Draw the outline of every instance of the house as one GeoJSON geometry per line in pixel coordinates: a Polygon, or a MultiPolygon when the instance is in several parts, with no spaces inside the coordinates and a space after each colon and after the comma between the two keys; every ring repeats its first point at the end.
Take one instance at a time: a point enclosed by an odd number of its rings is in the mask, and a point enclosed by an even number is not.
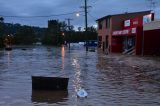
{"type": "Polygon", "coordinates": [[[154,13],[151,12],[153,11],[140,11],[142,12],[126,13],[128,12],[121,14],[109,15],[98,19],[96,20],[98,25],[98,47],[105,52],[110,53],[133,53],[138,55],[142,53],[142,41],[143,35],[143,24],[146,22],[151,22],[149,21],[154,20],[154,13]],[[145,18],[145,21],[144,20],[145,18]]]}

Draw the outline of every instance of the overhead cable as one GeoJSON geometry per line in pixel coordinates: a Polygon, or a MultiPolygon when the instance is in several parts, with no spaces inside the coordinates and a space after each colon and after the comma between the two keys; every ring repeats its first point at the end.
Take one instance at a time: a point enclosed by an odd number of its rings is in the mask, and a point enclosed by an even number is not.
{"type": "Polygon", "coordinates": [[[81,13],[85,11],[75,11],[73,12],[65,13],[59,14],[45,15],[41,15],[37,16],[39,15],[35,16],[20,16],[16,15],[18,16],[14,15],[11,16],[7,15],[0,15],[1,17],[5,17],[18,18],[40,18],[49,17],[53,17],[62,16],[69,15],[77,13],[81,13]]]}

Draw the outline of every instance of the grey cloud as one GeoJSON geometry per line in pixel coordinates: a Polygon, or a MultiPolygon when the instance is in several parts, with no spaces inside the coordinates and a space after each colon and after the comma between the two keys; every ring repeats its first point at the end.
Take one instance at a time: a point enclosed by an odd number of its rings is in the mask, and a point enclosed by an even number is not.
{"type": "MultiPolygon", "coordinates": [[[[83,9],[79,7],[84,5],[84,0],[0,0],[0,5],[1,3],[0,10],[0,15],[11,15],[30,16],[40,16],[42,15],[47,16],[45,15],[61,14],[75,11],[79,11],[83,9]]],[[[149,9],[147,0],[100,0],[88,0],[88,5],[92,6],[93,7],[89,9],[88,21],[89,25],[97,24],[95,22],[96,19],[106,15],[113,14],[117,14],[125,12],[133,12],[138,11],[145,10],[149,9]]],[[[75,15],[74,14],[70,15],[56,17],[36,18],[27,19],[25,18],[6,18],[4,17],[6,22],[20,23],[23,24],[41,26],[47,26],[47,20],[52,19],[58,19],[63,21],[66,18],[72,18],[75,20],[71,21],[71,24],[78,26],[84,26],[84,13],[81,13],[83,14],[79,17],[75,17],[75,15]]],[[[160,0],[156,0],[157,2],[156,7],[157,5],[158,8],[160,0]]]]}

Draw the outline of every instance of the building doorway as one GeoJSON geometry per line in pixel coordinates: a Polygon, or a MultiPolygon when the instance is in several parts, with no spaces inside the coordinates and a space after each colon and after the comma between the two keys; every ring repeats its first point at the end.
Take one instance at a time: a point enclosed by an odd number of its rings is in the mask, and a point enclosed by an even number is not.
{"type": "Polygon", "coordinates": [[[134,49],[135,45],[135,36],[126,36],[122,39],[124,39],[123,42],[123,50],[126,51],[131,50],[129,49],[134,49]]]}

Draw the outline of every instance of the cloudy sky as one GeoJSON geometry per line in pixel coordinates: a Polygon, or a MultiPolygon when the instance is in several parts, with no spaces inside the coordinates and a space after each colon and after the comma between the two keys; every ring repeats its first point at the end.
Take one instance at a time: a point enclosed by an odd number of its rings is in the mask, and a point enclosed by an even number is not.
{"type": "MultiPolygon", "coordinates": [[[[5,20],[4,21],[8,23],[19,23],[23,25],[30,25],[34,26],[47,27],[47,21],[51,19],[58,19],[61,21],[65,21],[66,18],[70,18],[72,19],[71,24],[77,27],[79,26],[82,27],[85,25],[84,22],[84,12],[80,12],[80,16],[76,18],[76,12],[85,10],[82,8],[84,5],[84,0],[0,0],[0,16],[3,16],[5,20]],[[69,13],[74,13],[72,14],[67,14],[69,13]],[[39,17],[34,17],[37,16],[39,17]]],[[[127,12],[134,12],[147,10],[151,9],[151,8],[155,10],[156,14],[156,18],[160,18],[160,0],[88,0],[88,6],[92,6],[88,9],[88,23],[90,27],[90,25],[94,25],[96,24],[95,20],[99,18],[107,15],[116,14],[127,12]],[[149,1],[155,1],[152,5],[149,1]],[[154,5],[155,2],[155,7],[154,5]]]]}

